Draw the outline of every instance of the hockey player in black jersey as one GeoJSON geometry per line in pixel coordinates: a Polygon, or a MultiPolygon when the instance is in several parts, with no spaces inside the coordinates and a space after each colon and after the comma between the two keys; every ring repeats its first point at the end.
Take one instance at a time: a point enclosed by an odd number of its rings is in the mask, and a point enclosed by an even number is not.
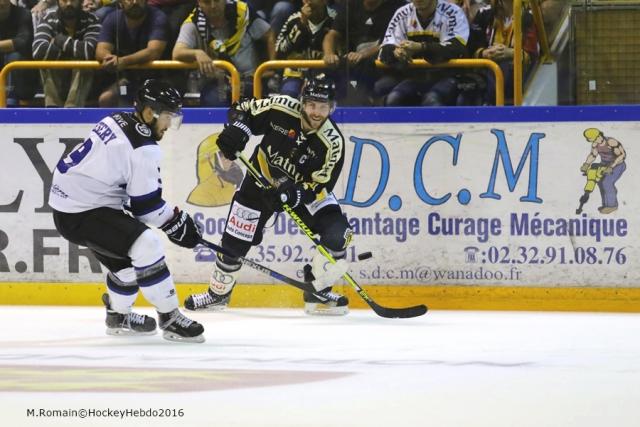
{"type": "MultiPolygon", "coordinates": [[[[304,293],[305,313],[341,315],[348,313],[348,298],[331,291],[331,285],[347,271],[345,255],[352,233],[349,224],[332,192],[343,165],[344,157],[344,138],[330,115],[335,107],[335,84],[322,73],[305,80],[300,100],[284,95],[263,99],[253,99],[231,106],[228,115],[228,123],[218,138],[218,145],[224,156],[234,161],[237,153],[244,149],[251,135],[264,135],[249,160],[272,184],[274,189],[266,190],[259,187],[251,176],[245,177],[240,188],[235,194],[231,205],[221,243],[222,247],[237,256],[245,256],[251,247],[261,243],[266,222],[287,203],[319,237],[322,245],[339,261],[335,264],[328,264],[322,254],[316,253],[310,268],[305,268],[306,280],[313,281],[325,304],[312,293],[304,293]]],[[[237,259],[219,254],[207,292],[189,296],[185,301],[185,308],[191,310],[219,310],[227,306],[242,264],[237,259]]]]}
{"type": "Polygon", "coordinates": [[[135,112],[116,112],[101,120],[93,129],[87,139],[59,162],[54,170],[49,203],[54,210],[53,217],[57,229],[64,238],[79,245],[87,246],[96,257],[108,270],[106,281],[108,293],[102,297],[107,311],[106,319],[107,333],[113,335],[147,335],[156,333],[156,321],[151,317],[131,312],[139,289],[158,312],[158,322],[164,338],[173,341],[204,342],[202,325],[184,316],[178,309],[178,301],[173,280],[165,261],[163,245],[156,234],[147,225],[155,226],[164,231],[173,243],[188,248],[195,248],[202,234],[188,214],[167,204],[162,197],[160,169],[161,151],[157,143],[169,127],[179,127],[181,120],[181,97],[175,89],[161,81],[148,79],[139,90],[135,102],[135,112]],[[123,210],[123,206],[129,207],[129,214],[123,210]]]}

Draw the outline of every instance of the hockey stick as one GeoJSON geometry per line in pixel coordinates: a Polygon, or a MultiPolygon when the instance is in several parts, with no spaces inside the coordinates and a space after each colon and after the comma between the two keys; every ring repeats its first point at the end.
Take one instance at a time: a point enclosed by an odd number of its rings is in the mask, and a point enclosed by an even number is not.
{"type": "MultiPolygon", "coordinates": [[[[377,314],[382,317],[389,318],[410,318],[424,315],[428,309],[426,305],[420,305],[403,308],[391,308],[381,306],[374,301],[368,294],[347,272],[342,276],[355,290],[358,294],[372,309],[377,314]]],[[[324,246],[321,245],[313,232],[287,203],[282,203],[283,210],[292,218],[307,237],[313,241],[318,251],[330,262],[334,264],[337,262],[324,246]]],[[[236,156],[246,167],[249,173],[259,185],[266,189],[273,188],[272,184],[257,170],[241,152],[237,152],[236,156]]]]}
{"type": "MultiPolygon", "coordinates": [[[[284,275],[244,257],[236,255],[220,246],[201,238],[199,243],[213,250],[222,254],[236,259],[243,264],[273,278],[295,287],[303,291],[315,293],[317,292],[312,283],[299,281],[284,275]]],[[[321,295],[315,295],[320,299],[325,301],[329,300],[321,295]]]]}

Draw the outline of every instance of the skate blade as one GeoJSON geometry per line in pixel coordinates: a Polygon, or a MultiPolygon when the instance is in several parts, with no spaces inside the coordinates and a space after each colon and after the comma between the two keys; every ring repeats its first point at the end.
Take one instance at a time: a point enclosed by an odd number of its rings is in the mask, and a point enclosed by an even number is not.
{"type": "Polygon", "coordinates": [[[324,304],[314,303],[305,303],[304,311],[307,315],[330,316],[342,316],[347,315],[349,311],[348,306],[328,306],[324,304]]]}
{"type": "Polygon", "coordinates": [[[106,335],[117,336],[147,336],[154,335],[158,332],[155,329],[151,331],[144,332],[134,331],[128,329],[118,328],[106,328],[106,335]]]}
{"type": "Polygon", "coordinates": [[[165,331],[163,333],[163,339],[174,342],[195,343],[205,343],[205,338],[203,334],[193,337],[184,337],[177,334],[173,332],[165,331]]]}
{"type": "Polygon", "coordinates": [[[223,311],[228,307],[225,305],[211,305],[213,306],[204,307],[193,309],[187,308],[186,306],[184,307],[185,311],[194,312],[218,312],[223,311]]]}

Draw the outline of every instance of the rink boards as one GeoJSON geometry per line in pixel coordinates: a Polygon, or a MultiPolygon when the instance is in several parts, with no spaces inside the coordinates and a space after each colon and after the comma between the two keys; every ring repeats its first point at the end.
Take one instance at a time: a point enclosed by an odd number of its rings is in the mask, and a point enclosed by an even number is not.
{"type": "MultiPolygon", "coordinates": [[[[633,190],[639,179],[636,157],[639,107],[531,107],[527,108],[375,109],[340,109],[334,116],[346,139],[345,164],[335,192],[351,222],[355,237],[348,253],[354,278],[380,300],[390,304],[428,303],[433,308],[475,308],[640,311],[640,269],[638,265],[638,198],[633,190]],[[614,185],[604,185],[606,176],[595,168],[585,176],[579,169],[592,149],[583,132],[591,127],[618,141],[626,152],[625,168],[614,185]],[[606,214],[597,209],[615,199],[616,210],[606,214]],[[357,262],[357,254],[372,250],[373,259],[357,262]],[[576,214],[586,188],[590,198],[576,214]]],[[[0,110],[4,138],[0,167],[4,176],[0,196],[0,304],[97,304],[105,272],[86,250],[69,244],[57,234],[46,202],[52,173],[58,160],[88,136],[91,129],[109,110],[0,110]]],[[[184,125],[178,132],[169,131],[161,143],[165,155],[163,163],[163,196],[189,212],[203,227],[207,240],[218,241],[224,227],[230,200],[243,170],[220,159],[214,142],[225,118],[224,110],[187,110],[184,125]]],[[[248,255],[252,260],[299,279],[303,265],[312,259],[312,245],[283,214],[266,231],[263,243],[248,255]]],[[[246,268],[232,304],[240,306],[300,306],[300,293],[246,268]]],[[[181,294],[204,288],[215,255],[204,248],[188,251],[166,243],[167,257],[181,294]]],[[[294,145],[298,136],[286,129],[274,129],[290,135],[294,145]]]]}

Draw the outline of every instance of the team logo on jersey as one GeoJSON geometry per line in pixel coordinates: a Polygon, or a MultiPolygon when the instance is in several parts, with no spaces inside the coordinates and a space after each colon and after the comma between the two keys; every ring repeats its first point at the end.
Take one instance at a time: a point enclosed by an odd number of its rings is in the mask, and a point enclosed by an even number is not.
{"type": "Polygon", "coordinates": [[[147,125],[140,123],[136,123],[135,128],[139,134],[140,134],[145,137],[150,137],[151,135],[151,130],[147,125]]]}
{"type": "Polygon", "coordinates": [[[296,138],[296,133],[294,129],[291,129],[289,130],[287,135],[289,139],[293,139],[296,138]]]}

